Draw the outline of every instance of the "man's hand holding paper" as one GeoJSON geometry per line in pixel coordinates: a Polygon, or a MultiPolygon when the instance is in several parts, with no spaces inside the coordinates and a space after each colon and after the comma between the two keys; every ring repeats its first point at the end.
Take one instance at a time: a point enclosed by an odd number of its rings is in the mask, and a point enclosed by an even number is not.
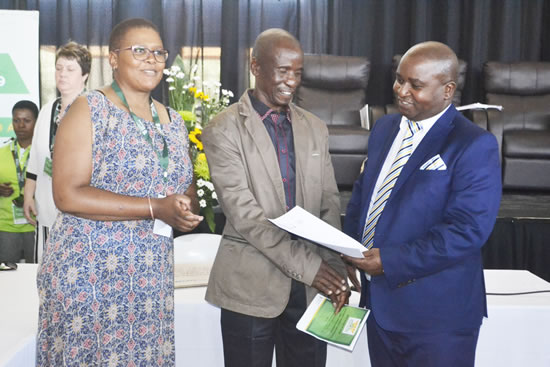
{"type": "Polygon", "coordinates": [[[360,258],[352,257],[346,255],[342,255],[343,260],[347,263],[352,265],[362,270],[366,273],[372,276],[375,276],[383,274],[383,269],[380,254],[380,250],[377,248],[370,248],[372,249],[363,252],[364,258],[360,258]]]}

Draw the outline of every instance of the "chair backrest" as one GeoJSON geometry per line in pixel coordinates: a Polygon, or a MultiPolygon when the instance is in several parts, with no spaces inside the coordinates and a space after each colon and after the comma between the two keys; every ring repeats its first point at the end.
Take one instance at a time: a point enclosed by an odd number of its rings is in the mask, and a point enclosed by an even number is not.
{"type": "MultiPolygon", "coordinates": [[[[453,102],[455,106],[460,106],[461,104],[462,91],[464,87],[465,83],[467,68],[467,62],[463,60],[459,59],[457,82],[457,87],[453,98],[453,102]]],[[[398,54],[393,56],[392,61],[392,80],[395,80],[395,76],[397,68],[401,59],[402,55],[398,54]]]]}
{"type": "Polygon", "coordinates": [[[534,130],[550,130],[550,62],[525,62],[513,63],[487,62],[484,66],[484,85],[486,96],[486,102],[490,104],[503,105],[503,110],[499,117],[502,122],[504,131],[525,129],[534,130]]]}
{"type": "Polygon", "coordinates": [[[295,96],[295,103],[318,116],[329,125],[344,125],[361,126],[359,110],[366,104],[366,91],[370,69],[370,61],[364,57],[341,56],[318,54],[305,54],[304,59],[304,68],[302,76],[302,83],[295,96]]]}

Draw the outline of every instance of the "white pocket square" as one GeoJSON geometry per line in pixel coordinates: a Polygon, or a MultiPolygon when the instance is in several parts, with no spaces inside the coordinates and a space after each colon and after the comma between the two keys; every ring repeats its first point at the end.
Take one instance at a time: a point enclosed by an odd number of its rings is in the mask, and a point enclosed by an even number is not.
{"type": "Polygon", "coordinates": [[[423,164],[420,168],[420,170],[444,170],[448,169],[445,163],[438,153],[437,155],[431,158],[423,164]]]}

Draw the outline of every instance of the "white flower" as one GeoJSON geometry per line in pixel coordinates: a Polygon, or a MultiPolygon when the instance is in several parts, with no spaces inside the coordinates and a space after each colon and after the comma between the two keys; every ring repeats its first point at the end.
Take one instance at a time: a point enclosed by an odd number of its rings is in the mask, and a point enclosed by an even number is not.
{"type": "Polygon", "coordinates": [[[201,208],[207,207],[206,206],[206,201],[203,199],[199,201],[199,204],[201,208]]]}
{"type": "Polygon", "coordinates": [[[184,79],[185,75],[183,72],[179,72],[176,74],[176,78],[180,79],[184,79]]]}
{"type": "Polygon", "coordinates": [[[216,192],[212,192],[212,195],[211,195],[213,199],[217,200],[217,196],[216,192]]]}
{"type": "Polygon", "coordinates": [[[194,64],[192,69],[191,72],[191,73],[195,73],[197,71],[198,67],[198,65],[196,64],[194,64]]]}
{"type": "Polygon", "coordinates": [[[174,80],[171,76],[167,78],[166,77],[166,82],[170,82],[168,83],[174,82],[174,80]]]}
{"type": "Polygon", "coordinates": [[[164,69],[163,72],[165,75],[171,75],[171,73],[169,69],[164,69]]]}
{"type": "Polygon", "coordinates": [[[221,83],[217,81],[215,83],[214,81],[214,86],[218,88],[221,87],[221,83]]]}
{"type": "Polygon", "coordinates": [[[169,86],[169,91],[170,91],[177,89],[173,86],[169,86]]]}
{"type": "Polygon", "coordinates": [[[192,80],[196,81],[200,80],[200,77],[198,76],[193,76],[195,77],[191,78],[192,80]]]}
{"type": "Polygon", "coordinates": [[[200,197],[202,197],[204,194],[204,190],[200,189],[197,191],[197,195],[200,197]]]}
{"type": "Polygon", "coordinates": [[[204,180],[199,178],[197,181],[198,188],[199,187],[203,187],[204,185],[205,180],[204,182],[204,180]]]}
{"type": "Polygon", "coordinates": [[[205,182],[205,185],[210,191],[214,191],[214,187],[212,183],[210,182],[205,182]]]}
{"type": "Polygon", "coordinates": [[[180,67],[176,65],[173,65],[171,68],[172,71],[176,72],[176,73],[181,71],[180,67]]]}

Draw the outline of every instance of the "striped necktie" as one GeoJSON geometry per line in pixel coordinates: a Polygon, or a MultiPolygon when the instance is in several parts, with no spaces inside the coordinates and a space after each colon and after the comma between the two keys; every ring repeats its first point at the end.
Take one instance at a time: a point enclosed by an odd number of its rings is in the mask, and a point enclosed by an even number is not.
{"type": "Polygon", "coordinates": [[[407,130],[403,139],[399,150],[392,164],[388,173],[376,195],[375,200],[368,214],[363,233],[362,239],[362,243],[368,250],[373,246],[375,229],[377,223],[388,200],[398,178],[404,166],[407,162],[413,151],[413,138],[414,134],[421,130],[421,126],[416,122],[407,120],[407,130]]]}

